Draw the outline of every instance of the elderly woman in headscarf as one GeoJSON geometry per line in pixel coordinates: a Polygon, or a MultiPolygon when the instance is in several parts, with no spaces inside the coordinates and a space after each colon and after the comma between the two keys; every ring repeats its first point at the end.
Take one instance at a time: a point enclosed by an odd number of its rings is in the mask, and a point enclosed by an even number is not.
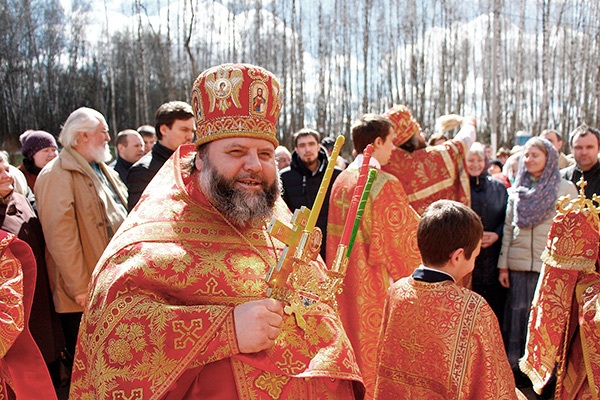
{"type": "Polygon", "coordinates": [[[58,147],[55,139],[50,133],[39,130],[28,130],[19,137],[22,146],[21,151],[23,158],[22,163],[18,168],[22,171],[26,178],[28,187],[33,191],[37,176],[43,167],[50,161],[58,156],[58,147]]]}
{"type": "Polygon", "coordinates": [[[503,235],[503,242],[498,264],[500,284],[508,289],[508,299],[504,317],[503,330],[508,358],[518,385],[522,387],[529,385],[528,379],[518,370],[518,359],[523,356],[530,310],[542,264],[541,255],[545,247],[547,236],[556,212],[556,202],[559,197],[569,194],[572,198],[578,194],[574,183],[561,179],[558,166],[558,153],[550,142],[539,137],[533,137],[526,142],[514,184],[509,192],[503,235]]]}
{"type": "Polygon", "coordinates": [[[466,168],[470,178],[471,207],[481,219],[484,229],[480,253],[475,261],[475,265],[472,275],[472,290],[484,297],[496,315],[501,326],[503,318],[506,299],[506,289],[502,287],[498,279],[499,275],[497,265],[502,243],[502,237],[507,201],[507,190],[503,183],[491,176],[488,172],[488,160],[485,153],[485,148],[480,142],[475,142],[467,153],[466,160],[466,168]]]}

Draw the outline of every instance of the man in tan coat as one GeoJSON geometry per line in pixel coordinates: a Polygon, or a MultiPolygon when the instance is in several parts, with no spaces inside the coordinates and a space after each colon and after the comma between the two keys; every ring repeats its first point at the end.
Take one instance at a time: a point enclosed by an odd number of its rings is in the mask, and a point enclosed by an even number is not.
{"type": "Polygon", "coordinates": [[[93,109],[82,107],[70,114],[61,131],[59,141],[64,147],[59,156],[46,165],[39,175],[34,188],[39,215],[47,245],[46,260],[55,308],[59,314],[65,335],[66,349],[73,355],[82,313],[87,297],[87,288],[91,273],[109,241],[126,217],[127,192],[117,173],[104,163],[110,159],[108,126],[102,114],[93,109]]]}

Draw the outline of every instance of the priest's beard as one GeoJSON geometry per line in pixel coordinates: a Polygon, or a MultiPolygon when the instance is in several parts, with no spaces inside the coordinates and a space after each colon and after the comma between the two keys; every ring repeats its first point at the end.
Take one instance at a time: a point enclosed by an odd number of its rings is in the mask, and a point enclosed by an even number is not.
{"type": "Polygon", "coordinates": [[[241,226],[260,224],[272,218],[275,203],[281,191],[281,184],[278,176],[271,185],[257,174],[247,173],[240,175],[233,179],[227,179],[216,170],[206,154],[202,155],[203,165],[199,180],[200,186],[215,208],[220,212],[231,222],[236,225],[241,226]],[[259,192],[242,190],[235,187],[235,181],[246,178],[261,179],[263,191],[259,192]]]}

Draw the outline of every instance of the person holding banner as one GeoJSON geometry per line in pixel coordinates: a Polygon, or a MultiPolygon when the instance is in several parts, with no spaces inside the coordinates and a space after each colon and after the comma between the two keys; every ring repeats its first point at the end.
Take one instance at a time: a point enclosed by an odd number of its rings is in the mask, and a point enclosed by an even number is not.
{"type": "MultiPolygon", "coordinates": [[[[272,218],[289,222],[291,214],[280,196],[280,188],[274,154],[277,145],[276,124],[281,106],[280,84],[271,73],[260,67],[243,64],[224,64],[210,68],[199,75],[193,86],[191,98],[198,138],[195,144],[182,145],[165,164],[147,188],[141,201],[112,240],[97,266],[90,284],[89,302],[83,317],[74,366],[70,398],[209,399],[362,399],[364,388],[352,348],[335,309],[330,302],[315,299],[300,312],[287,302],[268,297],[267,272],[289,254],[281,254],[285,244],[267,232],[267,224],[272,218]],[[265,106],[258,112],[252,107],[251,94],[261,87],[265,106]],[[222,96],[216,92],[222,81],[230,90],[222,96]],[[303,315],[305,324],[302,329],[298,322],[303,315]]],[[[309,276],[326,276],[327,272],[322,262],[314,260],[292,265],[309,276]]],[[[296,281],[286,286],[294,296],[299,294],[303,282],[296,281]]],[[[289,278],[301,278],[295,269],[289,278]]]]}
{"type": "Polygon", "coordinates": [[[409,275],[421,262],[416,240],[416,233],[419,217],[409,204],[402,186],[397,178],[379,169],[389,161],[395,136],[391,123],[381,115],[366,114],[355,122],[352,128],[352,139],[358,156],[338,177],[333,185],[329,207],[327,248],[327,265],[334,265],[337,246],[342,241],[344,225],[348,218],[353,192],[360,178],[359,169],[368,155],[365,149],[372,143],[372,153],[366,165],[379,170],[378,176],[373,183],[363,213],[363,221],[355,237],[353,250],[349,257],[343,292],[338,297],[341,318],[356,353],[357,358],[367,389],[367,398],[371,398],[374,390],[377,340],[382,321],[384,300],[390,282],[409,275]]]}

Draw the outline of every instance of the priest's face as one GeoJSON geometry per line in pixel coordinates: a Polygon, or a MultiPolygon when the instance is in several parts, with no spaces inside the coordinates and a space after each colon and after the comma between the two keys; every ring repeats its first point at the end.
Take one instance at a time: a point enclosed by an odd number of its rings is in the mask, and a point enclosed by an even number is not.
{"type": "Polygon", "coordinates": [[[271,218],[274,204],[281,191],[281,186],[275,163],[274,154],[275,147],[271,142],[263,139],[235,137],[220,139],[206,145],[196,158],[196,166],[200,172],[199,184],[203,192],[215,207],[231,222],[240,226],[251,224],[261,223],[271,218]]]}

